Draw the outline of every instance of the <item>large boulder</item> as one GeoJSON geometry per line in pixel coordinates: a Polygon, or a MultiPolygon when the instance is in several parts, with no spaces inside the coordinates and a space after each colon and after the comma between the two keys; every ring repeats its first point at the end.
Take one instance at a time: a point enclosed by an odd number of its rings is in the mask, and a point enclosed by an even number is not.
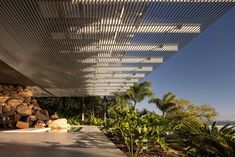
{"type": "Polygon", "coordinates": [[[49,115],[47,110],[38,110],[35,114],[35,115],[37,118],[37,119],[45,121],[49,120],[49,115]]]}
{"type": "Polygon", "coordinates": [[[68,124],[66,119],[59,119],[55,120],[50,123],[49,123],[48,127],[52,128],[53,129],[66,129],[70,127],[70,125],[68,124]]]}
{"type": "Polygon", "coordinates": [[[23,103],[22,99],[9,99],[7,102],[7,104],[11,106],[13,108],[14,108],[21,104],[22,103],[23,103]]]}
{"type": "Polygon", "coordinates": [[[17,107],[17,111],[19,115],[24,116],[28,116],[32,114],[32,109],[29,107],[25,105],[21,105],[17,107]]]}

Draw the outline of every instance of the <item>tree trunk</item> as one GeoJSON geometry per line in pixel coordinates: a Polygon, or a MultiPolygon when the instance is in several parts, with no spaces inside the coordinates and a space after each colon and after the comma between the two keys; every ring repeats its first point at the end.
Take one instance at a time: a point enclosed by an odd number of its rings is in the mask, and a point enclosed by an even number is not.
{"type": "Polygon", "coordinates": [[[105,105],[104,118],[105,123],[106,122],[107,116],[107,105],[105,101],[105,105]]]}
{"type": "Polygon", "coordinates": [[[83,101],[82,114],[82,122],[84,122],[84,115],[85,109],[84,98],[83,96],[83,101]]]}

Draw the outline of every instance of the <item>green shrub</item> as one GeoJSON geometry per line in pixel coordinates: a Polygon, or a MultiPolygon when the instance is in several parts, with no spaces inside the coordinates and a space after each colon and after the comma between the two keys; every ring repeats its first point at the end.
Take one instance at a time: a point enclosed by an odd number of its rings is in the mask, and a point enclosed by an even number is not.
{"type": "Polygon", "coordinates": [[[103,119],[94,117],[91,122],[92,125],[102,126],[103,124],[103,119]]]}
{"type": "Polygon", "coordinates": [[[168,141],[171,147],[176,148],[183,151],[191,157],[234,157],[235,151],[235,131],[233,127],[229,127],[229,125],[225,125],[224,127],[220,129],[216,127],[216,123],[213,123],[212,127],[210,127],[206,124],[202,124],[198,122],[194,121],[193,122],[189,122],[185,123],[182,127],[177,129],[172,135],[169,139],[168,141]]]}
{"type": "Polygon", "coordinates": [[[80,119],[76,117],[73,117],[68,119],[68,123],[71,125],[80,125],[80,119]]]}
{"type": "Polygon", "coordinates": [[[155,145],[159,145],[163,150],[167,150],[168,148],[165,141],[166,132],[168,132],[169,131],[168,122],[165,121],[165,118],[162,117],[153,112],[138,112],[138,111],[134,109],[134,110],[129,108],[129,109],[124,111],[118,112],[117,110],[116,115],[116,119],[112,120],[107,120],[105,127],[108,134],[115,135],[113,136],[119,137],[123,140],[129,152],[129,156],[132,157],[136,157],[141,153],[145,152],[146,153],[150,152],[154,146],[155,145]]]}

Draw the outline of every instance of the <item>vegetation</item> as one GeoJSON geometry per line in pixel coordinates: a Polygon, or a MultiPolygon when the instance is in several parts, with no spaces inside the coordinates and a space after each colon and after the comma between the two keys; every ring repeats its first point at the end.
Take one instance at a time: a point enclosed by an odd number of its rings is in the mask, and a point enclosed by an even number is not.
{"type": "Polygon", "coordinates": [[[147,111],[138,112],[137,110],[133,110],[129,108],[128,109],[121,111],[119,111],[115,112],[117,118],[112,121],[111,130],[107,131],[115,132],[115,136],[119,138],[121,140],[119,141],[124,141],[128,151],[129,156],[133,157],[137,157],[140,153],[148,153],[152,152],[154,148],[153,146],[155,145],[159,146],[162,150],[167,150],[168,148],[165,141],[165,136],[168,131],[170,131],[170,127],[169,123],[165,119],[158,115],[154,112],[145,112],[147,111]]]}
{"type": "Polygon", "coordinates": [[[212,127],[207,126],[209,125],[198,123],[200,122],[189,122],[185,123],[182,127],[174,131],[174,134],[169,138],[169,142],[171,146],[181,150],[186,154],[189,156],[196,157],[200,156],[201,157],[230,157],[234,156],[235,152],[235,130],[233,130],[233,127],[229,127],[229,125],[225,125],[224,127],[220,129],[217,127],[215,121],[212,126],[212,127]]]}
{"type": "Polygon", "coordinates": [[[134,109],[136,109],[136,106],[137,102],[141,102],[142,101],[147,97],[149,97],[153,95],[152,90],[152,86],[150,82],[146,81],[145,81],[141,83],[135,83],[134,86],[130,87],[130,88],[126,93],[126,97],[131,101],[133,101],[134,109]]]}
{"type": "Polygon", "coordinates": [[[77,97],[57,98],[38,98],[38,102],[44,106],[52,115],[56,112],[59,116],[67,118],[69,123],[74,125],[85,124],[91,124],[100,126],[106,135],[121,149],[131,157],[144,156],[172,156],[205,157],[233,157],[235,153],[235,132],[232,126],[226,125],[220,129],[219,129],[214,122],[211,128],[205,123],[212,120],[218,114],[215,109],[208,105],[202,104],[197,105],[185,99],[178,98],[172,93],[167,93],[161,98],[154,96],[151,87],[151,83],[147,82],[140,83],[135,83],[127,92],[119,93],[114,93],[114,96],[104,97],[85,97],[81,98],[77,97]],[[151,112],[144,109],[139,111],[136,107],[136,104],[143,101],[145,99],[149,99],[149,103],[154,104],[163,113],[159,115],[155,112],[151,112]]]}
{"type": "Polygon", "coordinates": [[[153,97],[153,98],[149,100],[149,103],[154,103],[157,107],[160,111],[161,109],[162,115],[163,116],[165,116],[165,114],[173,109],[176,105],[175,100],[176,96],[169,92],[170,93],[166,93],[163,97],[162,99],[153,97]]]}

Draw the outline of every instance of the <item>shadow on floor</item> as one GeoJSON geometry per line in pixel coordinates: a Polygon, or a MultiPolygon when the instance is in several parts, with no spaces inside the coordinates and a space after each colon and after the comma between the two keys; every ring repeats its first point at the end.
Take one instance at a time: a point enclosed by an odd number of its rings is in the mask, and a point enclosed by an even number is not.
{"type": "Polygon", "coordinates": [[[44,142],[48,144],[37,145],[39,144],[30,144],[16,143],[4,142],[0,142],[0,146],[1,154],[0,156],[22,157],[79,157],[110,157],[112,156],[117,157],[121,155],[117,152],[109,152],[109,153],[102,151],[97,151],[97,149],[78,149],[80,148],[75,149],[75,147],[71,148],[72,147],[64,147],[60,145],[61,144],[54,142],[56,143],[44,142]]]}

